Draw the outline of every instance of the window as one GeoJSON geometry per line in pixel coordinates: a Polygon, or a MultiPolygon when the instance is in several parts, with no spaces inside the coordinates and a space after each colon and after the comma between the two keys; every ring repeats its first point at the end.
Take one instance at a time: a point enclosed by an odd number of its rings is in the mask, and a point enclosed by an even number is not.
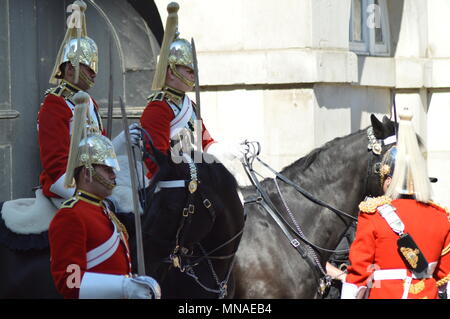
{"type": "Polygon", "coordinates": [[[384,56],[388,56],[390,52],[389,21],[386,0],[351,0],[351,11],[349,29],[349,35],[350,49],[358,54],[367,55],[384,56]]]}

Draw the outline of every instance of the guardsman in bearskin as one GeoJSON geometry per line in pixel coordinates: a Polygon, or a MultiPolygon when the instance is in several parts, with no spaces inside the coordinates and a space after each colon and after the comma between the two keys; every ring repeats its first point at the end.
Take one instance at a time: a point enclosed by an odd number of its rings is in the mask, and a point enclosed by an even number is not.
{"type": "Polygon", "coordinates": [[[445,292],[448,288],[447,283],[450,279],[450,232],[449,211],[430,201],[431,187],[427,173],[426,162],[422,155],[411,123],[412,113],[406,108],[400,116],[398,139],[397,146],[392,147],[385,155],[380,167],[381,182],[385,191],[385,196],[368,199],[360,204],[360,211],[355,239],[350,250],[350,264],[342,290],[341,298],[403,299],[438,298],[438,291],[445,292]]]}
{"type": "Polygon", "coordinates": [[[131,277],[131,263],[128,245],[128,235],[126,229],[104,203],[104,199],[111,194],[115,184],[115,171],[119,170],[118,164],[112,143],[108,138],[100,134],[89,124],[85,124],[85,114],[90,103],[90,98],[85,92],[79,92],[73,97],[76,103],[74,127],[72,134],[70,152],[64,183],[66,187],[76,187],[75,195],[68,200],[64,202],[52,221],[49,228],[49,239],[51,255],[51,271],[57,290],[66,298],[106,298],[110,299],[121,298],[160,298],[160,289],[158,284],[153,278],[145,276],[131,277]]]}
{"type": "MultiPolygon", "coordinates": [[[[167,154],[171,150],[185,150],[186,145],[199,151],[206,151],[221,160],[229,160],[242,157],[246,149],[246,145],[225,145],[218,143],[212,138],[202,122],[197,105],[187,96],[186,92],[192,91],[195,85],[195,73],[199,71],[194,69],[194,56],[192,44],[184,39],[178,37],[178,21],[177,12],[179,8],[178,3],[170,3],[167,8],[169,13],[166,24],[164,37],[152,87],[153,92],[149,98],[149,102],[141,117],[141,125],[151,137],[156,148],[167,154]],[[199,147],[194,147],[194,139],[199,147]]],[[[156,165],[148,158],[146,165],[149,171],[147,175],[151,179],[156,169],[156,165]]]]}
{"type": "MultiPolygon", "coordinates": [[[[57,208],[61,203],[74,194],[74,188],[64,188],[64,173],[66,168],[70,141],[70,137],[73,124],[73,114],[75,105],[73,99],[74,94],[80,90],[87,91],[93,87],[98,69],[98,49],[96,43],[87,36],[86,23],[84,13],[87,5],[82,1],[75,1],[72,5],[72,11],[79,13],[79,19],[69,26],[58,53],[53,71],[50,80],[50,84],[57,84],[55,88],[48,89],[38,115],[38,136],[41,162],[43,169],[40,176],[40,180],[44,195],[50,198],[57,208]]],[[[97,103],[91,97],[87,114],[88,122],[99,131],[105,134],[102,124],[97,103]]],[[[125,141],[124,134],[119,134],[113,141],[116,151],[125,141]]],[[[136,137],[134,130],[131,137],[136,137]]]]}

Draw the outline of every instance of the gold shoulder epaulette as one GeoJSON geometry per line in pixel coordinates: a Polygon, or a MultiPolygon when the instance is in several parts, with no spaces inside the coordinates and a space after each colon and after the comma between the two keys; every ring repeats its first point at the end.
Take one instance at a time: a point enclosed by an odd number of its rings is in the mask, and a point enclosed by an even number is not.
{"type": "Polygon", "coordinates": [[[378,196],[380,197],[370,198],[360,203],[359,206],[360,211],[364,213],[371,214],[375,213],[376,209],[380,206],[385,204],[389,204],[393,201],[390,197],[386,196],[378,196]]]}
{"type": "Polygon", "coordinates": [[[56,95],[54,96],[62,97],[66,99],[70,99],[74,94],[74,92],[70,90],[63,85],[58,86],[53,88],[51,88],[45,91],[45,96],[49,94],[56,95]]]}
{"type": "Polygon", "coordinates": [[[61,86],[57,86],[57,87],[50,88],[45,91],[44,96],[46,96],[50,94],[57,96],[61,96],[63,91],[63,88],[61,86]]]}
{"type": "Polygon", "coordinates": [[[450,210],[446,207],[440,205],[430,200],[428,203],[430,205],[440,210],[444,211],[447,215],[449,222],[450,220],[450,210]]]}
{"type": "Polygon", "coordinates": [[[155,91],[157,92],[153,92],[147,99],[148,102],[156,101],[160,101],[164,100],[165,94],[167,92],[163,91],[155,91]]]}
{"type": "Polygon", "coordinates": [[[60,208],[73,208],[73,206],[80,200],[76,197],[72,197],[70,198],[64,202],[63,203],[60,208]]]}

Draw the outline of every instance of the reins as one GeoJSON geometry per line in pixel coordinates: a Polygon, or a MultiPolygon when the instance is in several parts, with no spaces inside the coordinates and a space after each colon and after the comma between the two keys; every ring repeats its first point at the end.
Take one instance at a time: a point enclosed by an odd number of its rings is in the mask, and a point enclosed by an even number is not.
{"type": "MultiPolygon", "coordinates": [[[[256,189],[259,196],[246,200],[244,204],[257,204],[263,208],[272,218],[284,233],[290,243],[313,270],[319,286],[318,292],[322,297],[331,283],[331,278],[326,272],[316,253],[320,251],[331,253],[345,253],[349,251],[348,249],[342,250],[333,249],[333,250],[318,246],[307,239],[300,226],[295,219],[285,200],[278,184],[277,178],[292,187],[310,201],[320,206],[327,208],[336,214],[345,224],[347,229],[353,224],[357,222],[357,218],[322,201],[288,178],[275,170],[259,158],[260,146],[258,142],[246,142],[249,149],[253,152],[248,152],[244,158],[243,166],[246,173],[251,182],[256,189]],[[256,175],[262,176],[254,170],[253,165],[254,160],[256,160],[272,173],[275,175],[274,181],[277,191],[285,210],[291,219],[296,229],[285,219],[283,215],[272,201],[256,175]],[[301,247],[299,240],[303,242],[306,246],[306,250],[301,247]]],[[[368,131],[369,147],[373,152],[378,147],[377,140],[371,141],[374,137],[372,129],[368,131]],[[370,148],[371,144],[374,149],[370,148]]],[[[368,176],[366,176],[365,187],[367,187],[367,182],[368,176]]],[[[368,166],[371,160],[369,156],[368,166]]],[[[370,167],[368,167],[368,174],[370,171],[370,167]]],[[[341,236],[345,236],[345,231],[341,236]]]]}
{"type": "Polygon", "coordinates": [[[183,247],[183,238],[186,231],[186,227],[190,225],[192,217],[196,210],[194,203],[194,196],[200,196],[202,204],[208,211],[213,225],[215,221],[216,215],[213,203],[206,197],[199,187],[200,182],[198,179],[196,166],[191,157],[183,154],[189,166],[189,170],[190,180],[182,180],[159,181],[156,187],[160,189],[165,188],[186,188],[188,192],[188,198],[185,207],[182,211],[182,217],[178,226],[175,239],[175,246],[169,256],[170,263],[181,271],[195,280],[197,284],[205,290],[212,293],[217,293],[219,298],[224,298],[227,294],[228,281],[231,275],[236,256],[237,249],[231,254],[219,256],[213,256],[212,254],[232,243],[242,235],[244,228],[224,242],[208,252],[206,252],[201,243],[197,243],[202,254],[197,256],[192,254],[193,250],[189,253],[190,249],[183,247]],[[198,266],[205,259],[209,269],[219,289],[210,288],[203,284],[195,273],[194,267],[198,266]],[[211,260],[227,260],[231,259],[226,273],[224,279],[220,282],[211,260]]]}

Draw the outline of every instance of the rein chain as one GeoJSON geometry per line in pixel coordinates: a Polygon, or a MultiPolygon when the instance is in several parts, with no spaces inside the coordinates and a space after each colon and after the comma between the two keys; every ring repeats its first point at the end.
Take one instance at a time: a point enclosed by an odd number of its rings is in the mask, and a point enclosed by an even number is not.
{"type": "MultiPolygon", "coordinates": [[[[346,224],[347,228],[357,221],[357,218],[336,208],[331,206],[317,198],[283,175],[276,171],[258,157],[260,151],[260,147],[258,141],[256,147],[249,142],[246,142],[250,149],[253,149],[253,154],[245,156],[243,165],[246,173],[253,185],[257,190],[260,196],[245,201],[244,205],[247,204],[258,204],[264,208],[279,226],[288,239],[290,243],[311,267],[319,271],[323,277],[317,277],[317,272],[313,272],[318,280],[319,286],[318,293],[322,296],[331,284],[331,276],[328,275],[320,262],[315,250],[320,250],[333,253],[346,253],[350,249],[340,250],[332,250],[317,246],[308,240],[300,227],[282,194],[277,179],[281,180],[292,187],[308,199],[314,203],[329,209],[335,213],[345,222],[344,216],[351,220],[351,224],[346,224]],[[273,179],[279,195],[284,206],[296,229],[294,229],[282,215],[273,203],[257,178],[256,174],[260,176],[253,168],[253,161],[256,159],[276,176],[273,179]],[[306,252],[301,248],[298,240],[299,239],[306,244],[306,252]],[[298,239],[291,234],[297,235],[298,239]]],[[[370,126],[367,132],[367,135],[369,140],[368,149],[376,155],[380,154],[382,150],[381,141],[376,139],[373,130],[370,126]]],[[[366,178],[365,186],[367,189],[367,183],[368,175],[366,178]]],[[[369,155],[368,164],[372,161],[369,155]]],[[[371,168],[368,166],[368,174],[371,168]]]]}

